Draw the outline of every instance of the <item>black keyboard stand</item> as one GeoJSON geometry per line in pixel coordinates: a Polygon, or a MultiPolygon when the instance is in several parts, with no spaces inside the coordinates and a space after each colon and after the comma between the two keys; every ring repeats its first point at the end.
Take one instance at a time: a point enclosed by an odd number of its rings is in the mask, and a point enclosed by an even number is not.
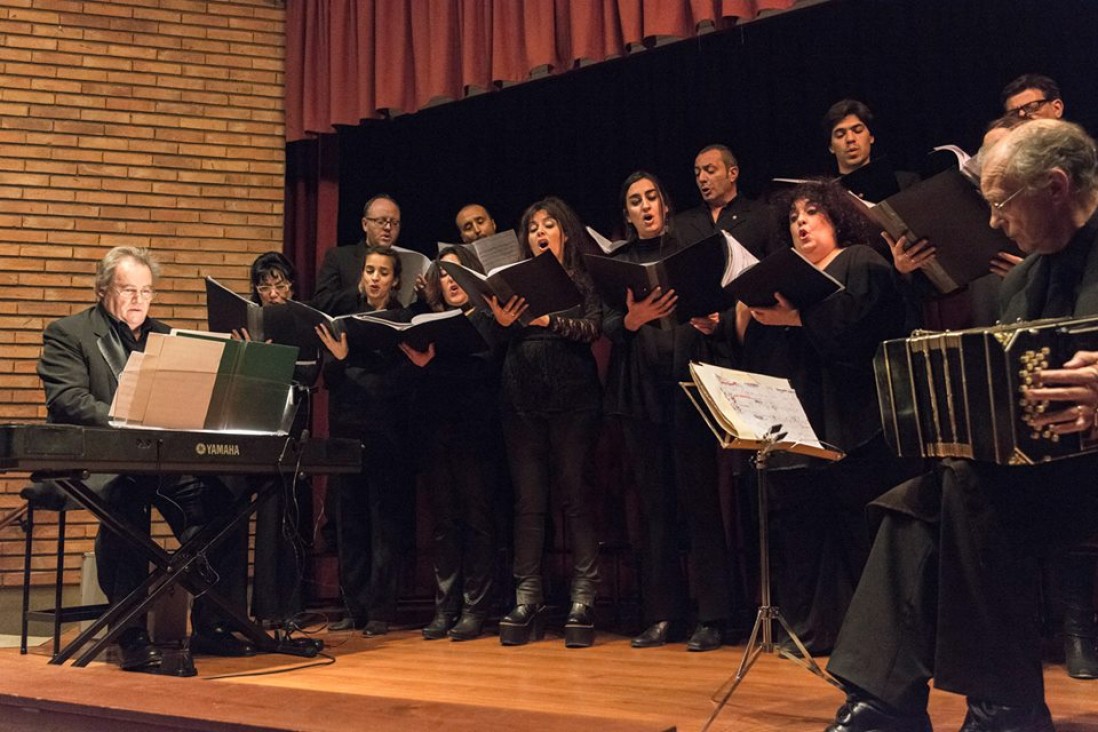
{"type": "MultiPolygon", "coordinates": [[[[176,584],[212,603],[226,621],[251,642],[259,652],[276,653],[313,657],[322,649],[322,643],[315,641],[304,643],[277,640],[224,599],[210,580],[198,570],[204,565],[203,555],[220,542],[242,522],[246,522],[262,502],[276,490],[277,481],[264,481],[260,491],[240,496],[229,515],[209,522],[173,552],[163,549],[144,532],[138,530],[112,513],[109,505],[84,482],[80,475],[51,475],[59,487],[99,519],[103,525],[121,537],[154,566],[153,571],[133,592],[111,606],[109,610],[68,644],[51,660],[50,664],[63,664],[87,647],[72,665],[79,667],[86,666],[114,641],[120,632],[149,610],[152,605],[176,584]],[[109,628],[104,636],[93,643],[94,636],[109,628]]],[[[172,675],[194,675],[189,648],[184,644],[181,659],[172,654],[162,672],[172,675]]]]}

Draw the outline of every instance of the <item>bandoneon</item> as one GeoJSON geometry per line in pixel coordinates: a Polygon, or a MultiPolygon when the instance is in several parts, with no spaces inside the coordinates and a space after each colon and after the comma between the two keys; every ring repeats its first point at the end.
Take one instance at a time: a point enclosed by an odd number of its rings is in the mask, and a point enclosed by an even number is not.
{"type": "Polygon", "coordinates": [[[1062,436],[1030,427],[1024,419],[1031,412],[1059,408],[1056,404],[1030,404],[1022,398],[1022,388],[1033,384],[1036,373],[1045,368],[1058,368],[1078,350],[1098,350],[1098,317],[1070,320],[1043,320],[956,331],[914,334],[911,338],[883,342],[873,361],[885,438],[900,457],[959,457],[1004,464],[1030,464],[1066,457],[1098,448],[1098,441],[1089,433],[1062,436]]]}

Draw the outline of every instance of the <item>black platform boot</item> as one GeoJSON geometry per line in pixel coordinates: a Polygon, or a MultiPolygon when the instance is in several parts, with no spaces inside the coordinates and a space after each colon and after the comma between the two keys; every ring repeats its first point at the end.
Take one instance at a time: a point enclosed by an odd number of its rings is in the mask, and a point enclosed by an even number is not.
{"type": "Polygon", "coordinates": [[[566,648],[579,648],[593,645],[595,632],[592,607],[583,603],[573,602],[564,627],[564,639],[566,648]]]}
{"type": "Polygon", "coordinates": [[[541,640],[544,635],[545,614],[543,605],[519,604],[499,622],[500,641],[502,645],[522,645],[534,640],[541,640]]]}

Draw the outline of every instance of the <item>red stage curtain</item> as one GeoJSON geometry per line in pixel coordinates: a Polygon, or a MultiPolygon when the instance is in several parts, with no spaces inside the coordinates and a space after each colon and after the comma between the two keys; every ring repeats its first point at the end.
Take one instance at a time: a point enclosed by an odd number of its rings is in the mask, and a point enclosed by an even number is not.
{"type": "Polygon", "coordinates": [[[785,10],[798,2],[791,0],[289,0],[286,27],[286,133],[289,143],[334,131],[333,125],[351,125],[401,112],[413,112],[439,100],[459,100],[471,91],[488,90],[529,79],[533,71],[557,73],[628,53],[631,46],[668,38],[690,38],[706,27],[724,28],[768,10],[785,10]]]}

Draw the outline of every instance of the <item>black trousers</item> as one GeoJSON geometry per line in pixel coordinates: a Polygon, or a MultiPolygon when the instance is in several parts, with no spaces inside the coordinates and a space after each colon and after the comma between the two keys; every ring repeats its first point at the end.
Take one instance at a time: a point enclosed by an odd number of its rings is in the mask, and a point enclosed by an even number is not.
{"type": "Polygon", "coordinates": [[[370,430],[359,436],[364,445],[362,471],[356,476],[340,476],[336,482],[338,547],[341,588],[349,611],[359,621],[374,620],[390,622],[395,619],[398,596],[399,574],[406,544],[411,544],[414,521],[414,490],[405,450],[405,440],[394,434],[370,430]]]}
{"type": "Polygon", "coordinates": [[[266,481],[272,480],[277,482],[267,500],[260,504],[256,511],[252,608],[254,617],[262,620],[285,621],[304,611],[302,587],[305,573],[312,513],[312,494],[309,479],[289,475],[282,478],[256,478],[255,488],[265,487],[266,481]]]}
{"type": "MultiPolygon", "coordinates": [[[[114,513],[140,531],[149,532],[151,524],[151,509],[154,505],[180,541],[185,541],[209,521],[229,512],[235,497],[226,486],[215,480],[206,481],[188,477],[163,480],[156,476],[119,475],[112,478],[99,489],[114,513]]],[[[96,538],[95,551],[99,584],[111,603],[119,601],[139,586],[149,574],[148,561],[134,553],[128,542],[101,525],[96,538]]],[[[217,577],[216,590],[243,614],[246,608],[248,523],[242,523],[206,556],[213,574],[217,577]]],[[[196,632],[209,631],[225,622],[217,609],[200,595],[195,598],[192,609],[192,625],[196,632]]]]}
{"type": "Polygon", "coordinates": [[[812,467],[768,471],[771,555],[776,602],[785,618],[810,651],[817,653],[829,653],[835,643],[844,617],[869,555],[871,540],[866,511],[868,504],[890,488],[920,472],[921,461],[901,460],[891,455],[882,437],[878,437],[831,465],[816,460],[812,467]]]}
{"type": "Polygon", "coordinates": [[[623,436],[642,511],[641,578],[645,622],[686,619],[688,612],[688,592],[680,558],[680,549],[688,544],[690,570],[694,593],[697,600],[699,623],[733,618],[732,585],[732,559],[727,544],[718,489],[717,446],[705,423],[683,394],[675,394],[670,401],[674,405],[672,424],[659,424],[640,419],[622,418],[623,436]],[[680,535],[678,519],[681,510],[685,520],[688,542],[680,535]]]}
{"type": "Polygon", "coordinates": [[[516,603],[521,604],[542,604],[545,598],[542,562],[545,545],[545,528],[552,486],[558,489],[572,556],[573,569],[570,594],[572,602],[594,605],[598,581],[598,540],[594,523],[590,485],[587,480],[589,464],[599,434],[600,416],[596,410],[541,414],[504,412],[503,424],[515,498],[514,527],[514,574],[516,581],[516,603]]]}
{"type": "Polygon", "coordinates": [[[1043,701],[1038,610],[1038,559],[1092,535],[1098,525],[1098,492],[1094,488],[1098,457],[1084,456],[1034,466],[1004,467],[948,459],[927,475],[901,485],[874,503],[883,516],[864,572],[827,668],[835,675],[912,714],[925,708],[931,676],[937,688],[1002,705],[1033,705],[1043,701]]]}
{"type": "Polygon", "coordinates": [[[423,463],[431,498],[434,524],[433,533],[435,552],[436,610],[453,614],[461,611],[487,615],[490,603],[496,551],[494,532],[494,489],[498,481],[494,445],[490,442],[498,430],[487,430],[487,425],[470,425],[453,422],[438,422],[437,417],[427,442],[423,463]]]}

